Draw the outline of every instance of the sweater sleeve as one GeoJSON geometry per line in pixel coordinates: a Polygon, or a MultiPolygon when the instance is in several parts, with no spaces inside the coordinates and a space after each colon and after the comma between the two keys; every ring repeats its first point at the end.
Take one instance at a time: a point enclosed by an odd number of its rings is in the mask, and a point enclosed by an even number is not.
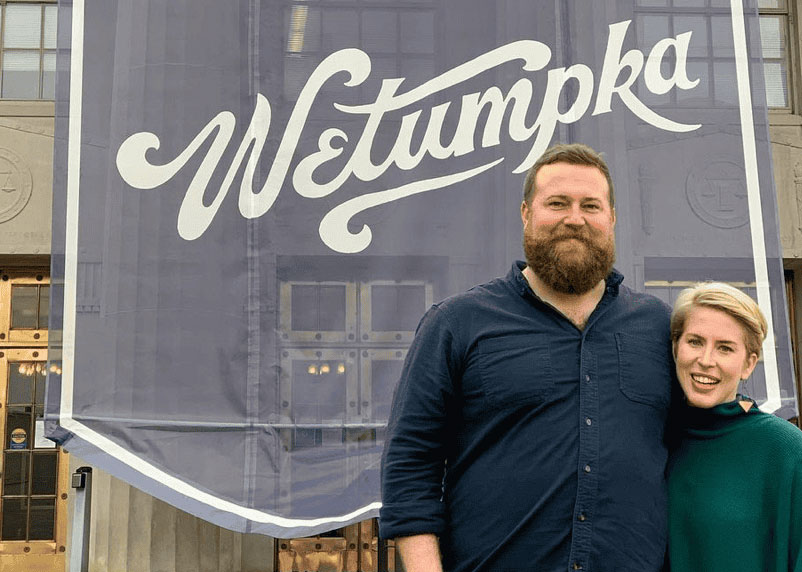
{"type": "MultiPolygon", "coordinates": [[[[802,572],[802,451],[796,455],[796,461],[793,468],[793,478],[791,484],[790,498],[788,502],[789,508],[789,526],[790,524],[789,537],[788,553],[789,559],[789,572],[802,572]]],[[[797,443],[802,449],[802,439],[798,439],[797,443]]]]}
{"type": "Polygon", "coordinates": [[[399,384],[395,393],[386,437],[382,462],[382,506],[379,519],[381,537],[388,538],[429,533],[440,535],[445,527],[445,514],[442,498],[442,490],[446,456],[447,412],[453,398],[458,358],[457,343],[444,311],[434,305],[426,314],[421,321],[406,359],[399,384]]]}

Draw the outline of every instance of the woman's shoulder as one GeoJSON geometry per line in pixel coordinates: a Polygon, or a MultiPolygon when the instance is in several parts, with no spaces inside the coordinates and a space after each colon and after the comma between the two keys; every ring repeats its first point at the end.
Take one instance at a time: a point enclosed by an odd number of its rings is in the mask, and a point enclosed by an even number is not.
{"type": "Polygon", "coordinates": [[[768,413],[762,412],[755,415],[753,429],[755,438],[770,450],[776,450],[784,456],[802,463],[802,431],[789,421],[768,413]]]}

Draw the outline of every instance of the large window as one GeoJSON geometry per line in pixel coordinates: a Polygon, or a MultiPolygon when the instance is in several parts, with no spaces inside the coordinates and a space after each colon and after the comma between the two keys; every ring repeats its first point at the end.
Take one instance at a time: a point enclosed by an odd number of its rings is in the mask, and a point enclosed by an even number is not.
{"type": "Polygon", "coordinates": [[[55,96],[56,41],[57,6],[54,0],[43,2],[19,2],[8,0],[0,3],[0,98],[22,100],[52,100],[55,96]]]}
{"type": "Polygon", "coordinates": [[[790,74],[789,37],[789,22],[790,18],[788,0],[759,0],[760,22],[760,29],[767,103],[770,108],[790,108],[789,89],[791,82],[790,74]]]}
{"type": "MultiPolygon", "coordinates": [[[[357,475],[376,462],[376,449],[381,443],[390,411],[393,389],[400,376],[402,365],[419,319],[434,299],[435,288],[433,280],[411,276],[400,279],[372,279],[356,268],[338,273],[321,270],[316,274],[329,276],[328,280],[316,282],[310,274],[281,277],[279,285],[278,345],[280,366],[280,423],[283,446],[300,457],[283,464],[280,497],[293,502],[293,491],[287,484],[293,471],[306,472],[304,453],[314,449],[345,448],[348,457],[339,461],[339,482],[320,483],[320,488],[343,489],[347,484],[361,486],[357,475]]],[[[377,570],[378,532],[375,518],[313,537],[282,540],[276,544],[276,571],[323,570],[322,562],[331,570],[377,570]]],[[[293,261],[291,268],[313,268],[322,264],[293,261]]],[[[390,571],[394,570],[394,546],[389,544],[390,571]]]]}
{"type": "Polygon", "coordinates": [[[3,444],[0,459],[0,570],[63,570],[65,557],[68,472],[68,456],[44,435],[44,408],[46,381],[49,367],[59,373],[55,365],[48,366],[49,279],[46,270],[0,270],[0,438],[3,444]]]}
{"type": "MultiPolygon", "coordinates": [[[[359,48],[370,54],[372,65],[371,78],[362,86],[362,90],[375,91],[381,79],[400,77],[406,78],[409,85],[416,85],[434,76],[435,28],[435,9],[428,0],[381,1],[350,0],[336,3],[312,1],[292,2],[285,7],[284,76],[284,93],[287,100],[295,100],[311,73],[324,57],[335,51],[346,48],[359,48]]],[[[354,93],[336,82],[330,82],[323,89],[328,92],[354,93]]]]}
{"type": "MultiPolygon", "coordinates": [[[[661,39],[687,32],[693,32],[693,40],[689,50],[687,67],[689,79],[700,78],[700,85],[689,91],[675,90],[663,95],[656,95],[647,91],[640,77],[639,96],[652,107],[660,105],[690,107],[713,105],[720,106],[734,106],[738,105],[730,0],[637,0],[636,32],[640,49],[648,49],[661,39]]],[[[767,105],[774,109],[790,109],[791,57],[789,46],[791,16],[789,0],[759,0],[761,46],[767,105]]]]}
{"type": "Polygon", "coordinates": [[[305,447],[325,447],[327,443],[336,444],[367,439],[374,442],[388,419],[393,386],[397,380],[418,320],[433,299],[432,284],[424,281],[375,280],[371,281],[287,281],[280,284],[280,311],[279,316],[282,420],[295,425],[287,435],[287,445],[293,449],[305,447]]]}

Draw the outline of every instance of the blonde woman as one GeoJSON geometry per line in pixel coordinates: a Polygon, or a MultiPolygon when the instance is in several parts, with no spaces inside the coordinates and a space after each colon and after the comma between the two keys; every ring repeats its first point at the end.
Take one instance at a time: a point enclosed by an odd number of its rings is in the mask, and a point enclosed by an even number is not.
{"type": "Polygon", "coordinates": [[[782,419],[760,411],[753,400],[738,394],[739,383],[749,377],[758,361],[767,329],[766,320],[754,300],[736,288],[722,283],[703,283],[682,291],[675,304],[671,320],[671,335],[677,375],[686,399],[679,416],[682,426],[682,438],[669,463],[669,559],[672,572],[705,571],[802,572],[802,431],[782,419]]]}

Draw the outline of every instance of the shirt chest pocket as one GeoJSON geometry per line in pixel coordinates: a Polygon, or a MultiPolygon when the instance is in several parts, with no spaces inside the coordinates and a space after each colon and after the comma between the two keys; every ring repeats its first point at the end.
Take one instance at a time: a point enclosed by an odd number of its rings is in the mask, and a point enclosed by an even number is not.
{"type": "Polygon", "coordinates": [[[674,366],[667,346],[651,340],[619,332],[615,334],[618,353],[619,367],[619,381],[621,392],[632,401],[666,409],[670,402],[671,380],[671,372],[674,366]]]}
{"type": "Polygon", "coordinates": [[[514,408],[523,405],[534,405],[547,401],[555,389],[547,336],[534,334],[481,340],[477,347],[478,355],[477,359],[482,389],[490,405],[496,408],[514,408]]]}

